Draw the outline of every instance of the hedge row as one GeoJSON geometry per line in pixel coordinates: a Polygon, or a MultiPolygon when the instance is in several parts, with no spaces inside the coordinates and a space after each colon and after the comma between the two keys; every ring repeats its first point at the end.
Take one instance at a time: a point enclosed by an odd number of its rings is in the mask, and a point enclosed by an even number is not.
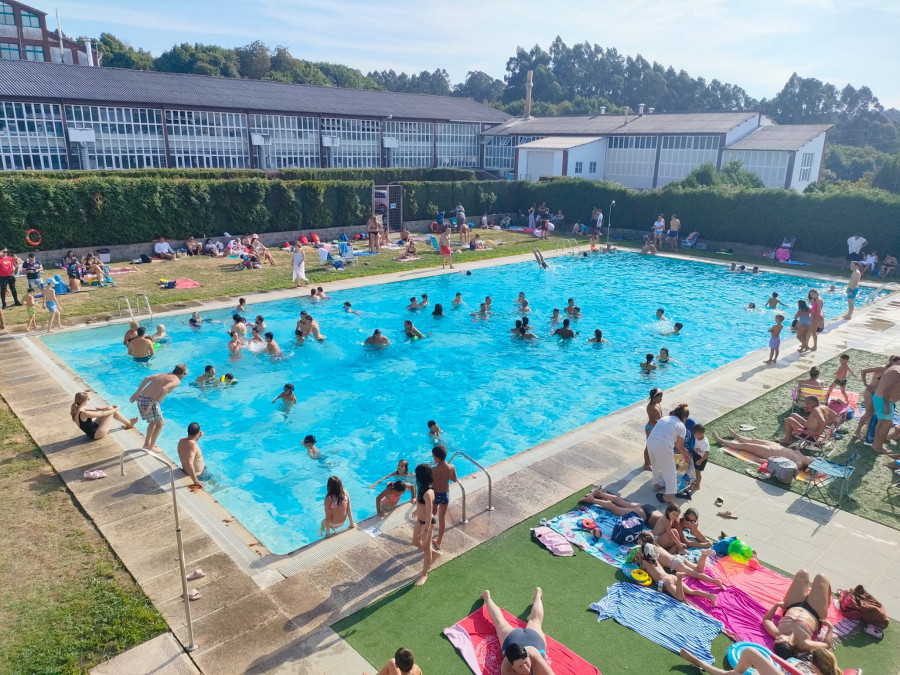
{"type": "Polygon", "coordinates": [[[365,168],[361,169],[285,169],[273,171],[246,169],[149,169],[36,172],[0,172],[0,178],[44,178],[68,180],[92,178],[158,178],[199,180],[258,179],[302,180],[306,181],[319,180],[366,181],[380,185],[404,181],[475,181],[475,173],[470,169],[444,168],[365,168]]]}
{"type": "Polygon", "coordinates": [[[371,183],[357,181],[267,181],[262,179],[220,180],[123,179],[117,178],[85,178],[74,181],[21,178],[0,181],[0,243],[15,250],[24,250],[27,230],[36,228],[42,235],[41,249],[71,248],[146,242],[162,236],[173,239],[183,239],[189,236],[217,236],[226,231],[234,233],[268,232],[362,224],[370,211],[371,183]]]}

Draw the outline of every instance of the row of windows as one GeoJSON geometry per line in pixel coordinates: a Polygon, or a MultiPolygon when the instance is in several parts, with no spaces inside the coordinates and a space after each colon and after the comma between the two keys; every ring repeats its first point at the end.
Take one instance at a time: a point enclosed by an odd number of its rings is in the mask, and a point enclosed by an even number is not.
{"type": "Polygon", "coordinates": [[[265,169],[298,168],[313,168],[319,166],[319,142],[318,119],[313,117],[254,114],[250,116],[251,133],[260,134],[268,137],[268,144],[256,147],[255,151],[258,167],[265,169]]]}
{"type": "Polygon", "coordinates": [[[388,166],[399,167],[429,167],[433,165],[434,157],[434,124],[422,122],[409,122],[389,121],[384,123],[384,139],[396,139],[396,147],[386,148],[386,162],[388,166]]]}
{"type": "MultiPolygon", "coordinates": [[[[13,43],[0,43],[0,58],[11,60],[19,60],[21,57],[19,46],[13,43]]],[[[43,46],[26,45],[25,50],[26,59],[33,61],[44,61],[46,60],[43,46]]]]}
{"type": "Polygon", "coordinates": [[[659,178],[657,187],[661,187],[674,180],[680,180],[684,178],[692,171],[704,163],[716,164],[718,159],[718,149],[665,149],[660,151],[658,176],[659,178]]]}
{"type": "Polygon", "coordinates": [[[711,150],[719,148],[720,136],[664,136],[662,139],[662,149],[665,150],[669,149],[676,150],[680,149],[711,150]]]}
{"type": "Polygon", "coordinates": [[[810,180],[814,157],[814,153],[803,153],[801,160],[801,168],[799,174],[799,182],[809,182],[810,180]]]}
{"type": "MultiPolygon", "coordinates": [[[[15,25],[15,19],[13,7],[4,2],[0,2],[0,25],[15,25]]],[[[41,24],[39,16],[30,12],[22,10],[21,13],[23,27],[41,28],[41,24]]]]}
{"type": "Polygon", "coordinates": [[[743,166],[757,175],[766,187],[781,188],[785,185],[789,153],[773,151],[732,151],[726,150],[723,159],[723,163],[736,159],[742,162],[743,166]]]}
{"type": "Polygon", "coordinates": [[[378,121],[369,120],[332,118],[322,118],[321,123],[322,134],[329,168],[373,168],[381,165],[380,125],[378,121]]]}
{"type": "Polygon", "coordinates": [[[479,165],[480,154],[479,141],[480,125],[476,124],[454,123],[438,123],[436,127],[436,141],[438,166],[447,167],[475,168],[479,165]]]}
{"type": "Polygon", "coordinates": [[[67,122],[116,122],[150,124],[162,125],[162,111],[157,109],[111,107],[79,105],[66,105],[66,112],[67,122]]]}
{"type": "MultiPolygon", "coordinates": [[[[588,167],[588,174],[597,174],[597,161],[590,161],[588,167]]],[[[574,166],[574,174],[583,174],[583,162],[577,161],[574,166]]]]}
{"type": "Polygon", "coordinates": [[[652,136],[629,136],[619,137],[608,137],[608,148],[613,149],[626,149],[630,148],[639,149],[657,149],[658,137],[652,136]]]}

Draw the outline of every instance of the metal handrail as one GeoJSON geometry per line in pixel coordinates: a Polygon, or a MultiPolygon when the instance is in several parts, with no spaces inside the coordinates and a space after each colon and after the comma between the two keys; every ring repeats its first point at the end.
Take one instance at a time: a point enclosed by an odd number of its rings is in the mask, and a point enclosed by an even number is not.
{"type": "Polygon", "coordinates": [[[869,305],[877,300],[879,295],[891,282],[885,282],[868,296],[865,303],[863,303],[863,306],[869,305]]]}
{"type": "Polygon", "coordinates": [[[122,316],[121,305],[122,301],[124,300],[129,311],[131,319],[134,320],[134,313],[129,300],[127,296],[120,296],[117,300],[117,311],[119,316],[122,316]]]}
{"type": "Polygon", "coordinates": [[[149,316],[152,322],[153,318],[153,314],[149,299],[146,294],[138,294],[136,297],[136,306],[139,312],[140,310],[140,299],[143,298],[147,306],[149,316]]]}
{"type": "Polygon", "coordinates": [[[196,650],[198,646],[194,639],[188,587],[186,575],[182,534],[178,513],[178,508],[175,482],[174,477],[174,465],[168,460],[159,455],[144,448],[125,449],[120,456],[120,467],[121,475],[125,477],[124,459],[126,454],[137,452],[142,452],[162,463],[169,471],[175,521],[175,528],[182,587],[186,621],[188,629],[188,643],[185,647],[185,651],[190,652],[196,650]]]}
{"type": "MultiPolygon", "coordinates": [[[[451,463],[457,456],[461,456],[469,461],[485,473],[488,483],[488,502],[487,511],[493,511],[492,498],[492,479],[485,467],[465,453],[461,451],[456,451],[447,462],[451,463]]],[[[455,481],[460,488],[462,493],[462,516],[459,522],[464,524],[469,522],[466,516],[466,493],[461,481],[455,481]]]]}

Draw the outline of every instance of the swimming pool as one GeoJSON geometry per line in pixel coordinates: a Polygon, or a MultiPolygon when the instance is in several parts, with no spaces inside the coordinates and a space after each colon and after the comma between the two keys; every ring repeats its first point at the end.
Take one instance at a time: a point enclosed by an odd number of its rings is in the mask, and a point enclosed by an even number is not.
{"type": "Polygon", "coordinates": [[[45,344],[110,402],[119,403],[128,416],[138,414],[128,399],[145,375],[171,370],[179,361],[189,365],[189,376],[162,404],[167,422],[159,442],[177,462],[176,444],[189,422],[198,421],[204,432],[200,447],[214,479],[207,488],[268,550],[283,555],[317,539],[327,477],[338,474],[349,492],[357,521],[373,514],[376,491],[366,486],[393,470],[399,458],[408,458],[412,467],[431,458],[426,421],[435,418],[448,436],[449,451],[463,450],[487,466],[644,398],[651,387],[668,388],[766,346],[775,311],[745,309],[749,301],[761,306],[774,290],[789,306],[784,312],[789,325],[797,301],[812,287],[823,293],[827,317],[846,311],[842,285],[829,295],[826,282],[771,273],[734,274],[717,265],[623,253],[586,258],[555,258],[544,272],[532,262],[367,287],[333,293],[332,299],[315,304],[306,297],[248,305],[249,320],[261,313],[286,355],[280,362],[250,352],[231,361],[226,342],[231,310],[204,312],[204,317],[221,321],[194,331],[177,316],[163,319],[173,339],[147,364],[134,363],[120,344],[126,327],[119,325],[46,336],[45,344]],[[568,342],[549,337],[551,309],[563,307],[571,296],[584,314],[575,327],[582,335],[568,342]],[[531,323],[541,340],[529,343],[512,339],[509,330],[518,316],[512,301],[523,290],[532,305],[531,323]],[[328,340],[292,346],[294,325],[302,308],[313,314],[328,340]],[[238,385],[205,389],[189,386],[209,363],[221,374],[233,372],[238,385]],[[666,345],[674,362],[649,375],[641,374],[638,363],[666,345]],[[430,311],[408,312],[409,297],[423,294],[444,305],[446,316],[434,319],[430,311]],[[289,412],[271,402],[288,381],[294,384],[298,403],[289,412]],[[393,341],[386,350],[367,350],[360,343],[378,327],[393,341]],[[495,315],[483,322],[470,316],[487,294],[492,296],[495,315]],[[403,321],[408,318],[431,337],[413,342],[403,338],[403,321]],[[300,443],[306,434],[315,434],[323,457],[310,460],[300,443]],[[600,327],[611,344],[595,346],[585,342],[600,327]],[[686,325],[681,335],[662,335],[676,320],[686,325]],[[459,291],[468,306],[454,310],[450,300],[459,291]],[[344,312],[341,306],[348,299],[361,315],[344,312]],[[655,310],[662,307],[669,321],[656,321],[655,310]]]}

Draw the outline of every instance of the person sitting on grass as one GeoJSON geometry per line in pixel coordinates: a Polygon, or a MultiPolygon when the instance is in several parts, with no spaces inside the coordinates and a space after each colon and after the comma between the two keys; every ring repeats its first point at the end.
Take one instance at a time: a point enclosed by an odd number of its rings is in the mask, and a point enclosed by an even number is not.
{"type": "Polygon", "coordinates": [[[398,261],[403,260],[410,260],[418,258],[418,250],[416,246],[415,242],[410,240],[403,254],[397,258],[398,261]]]}
{"type": "Polygon", "coordinates": [[[275,260],[268,248],[262,245],[255,233],[251,238],[250,247],[256,254],[259,258],[273,266],[276,264],[275,260]]]}
{"type": "MultiPolygon", "coordinates": [[[[413,652],[406,648],[399,648],[391,660],[389,660],[376,675],[422,675],[422,671],[415,663],[413,652]]],[[[368,675],[368,673],[363,673],[363,675],[368,675]]]]}
{"type": "Polygon", "coordinates": [[[525,628],[514,627],[508,623],[501,610],[493,601],[489,591],[485,590],[481,595],[499,641],[503,658],[500,668],[500,675],[554,675],[552,670],[546,659],[546,637],[542,629],[544,614],[542,599],[542,588],[536,587],[532,605],[525,628]]]}
{"type": "Polygon", "coordinates": [[[196,241],[195,237],[191,236],[187,240],[185,244],[185,248],[188,256],[192,256],[201,255],[203,251],[203,246],[200,242],[196,241]]]}
{"type": "Polygon", "coordinates": [[[163,260],[173,260],[177,259],[177,254],[163,236],[154,242],[154,252],[157,257],[163,260]]]}
{"type": "Polygon", "coordinates": [[[203,254],[212,257],[219,257],[223,255],[223,251],[219,247],[211,238],[207,238],[203,246],[203,254]]]}
{"type": "MultiPolygon", "coordinates": [[[[707,664],[683,648],[679,655],[684,659],[704,672],[714,675],[742,675],[753,669],[757,675],[782,675],[783,671],[757,648],[747,646],[741,652],[738,661],[734,668],[727,671],[712,665],[707,664]]],[[[813,675],[841,675],[841,671],[833,653],[826,649],[817,648],[810,651],[808,666],[811,666],[813,675]]]]}

